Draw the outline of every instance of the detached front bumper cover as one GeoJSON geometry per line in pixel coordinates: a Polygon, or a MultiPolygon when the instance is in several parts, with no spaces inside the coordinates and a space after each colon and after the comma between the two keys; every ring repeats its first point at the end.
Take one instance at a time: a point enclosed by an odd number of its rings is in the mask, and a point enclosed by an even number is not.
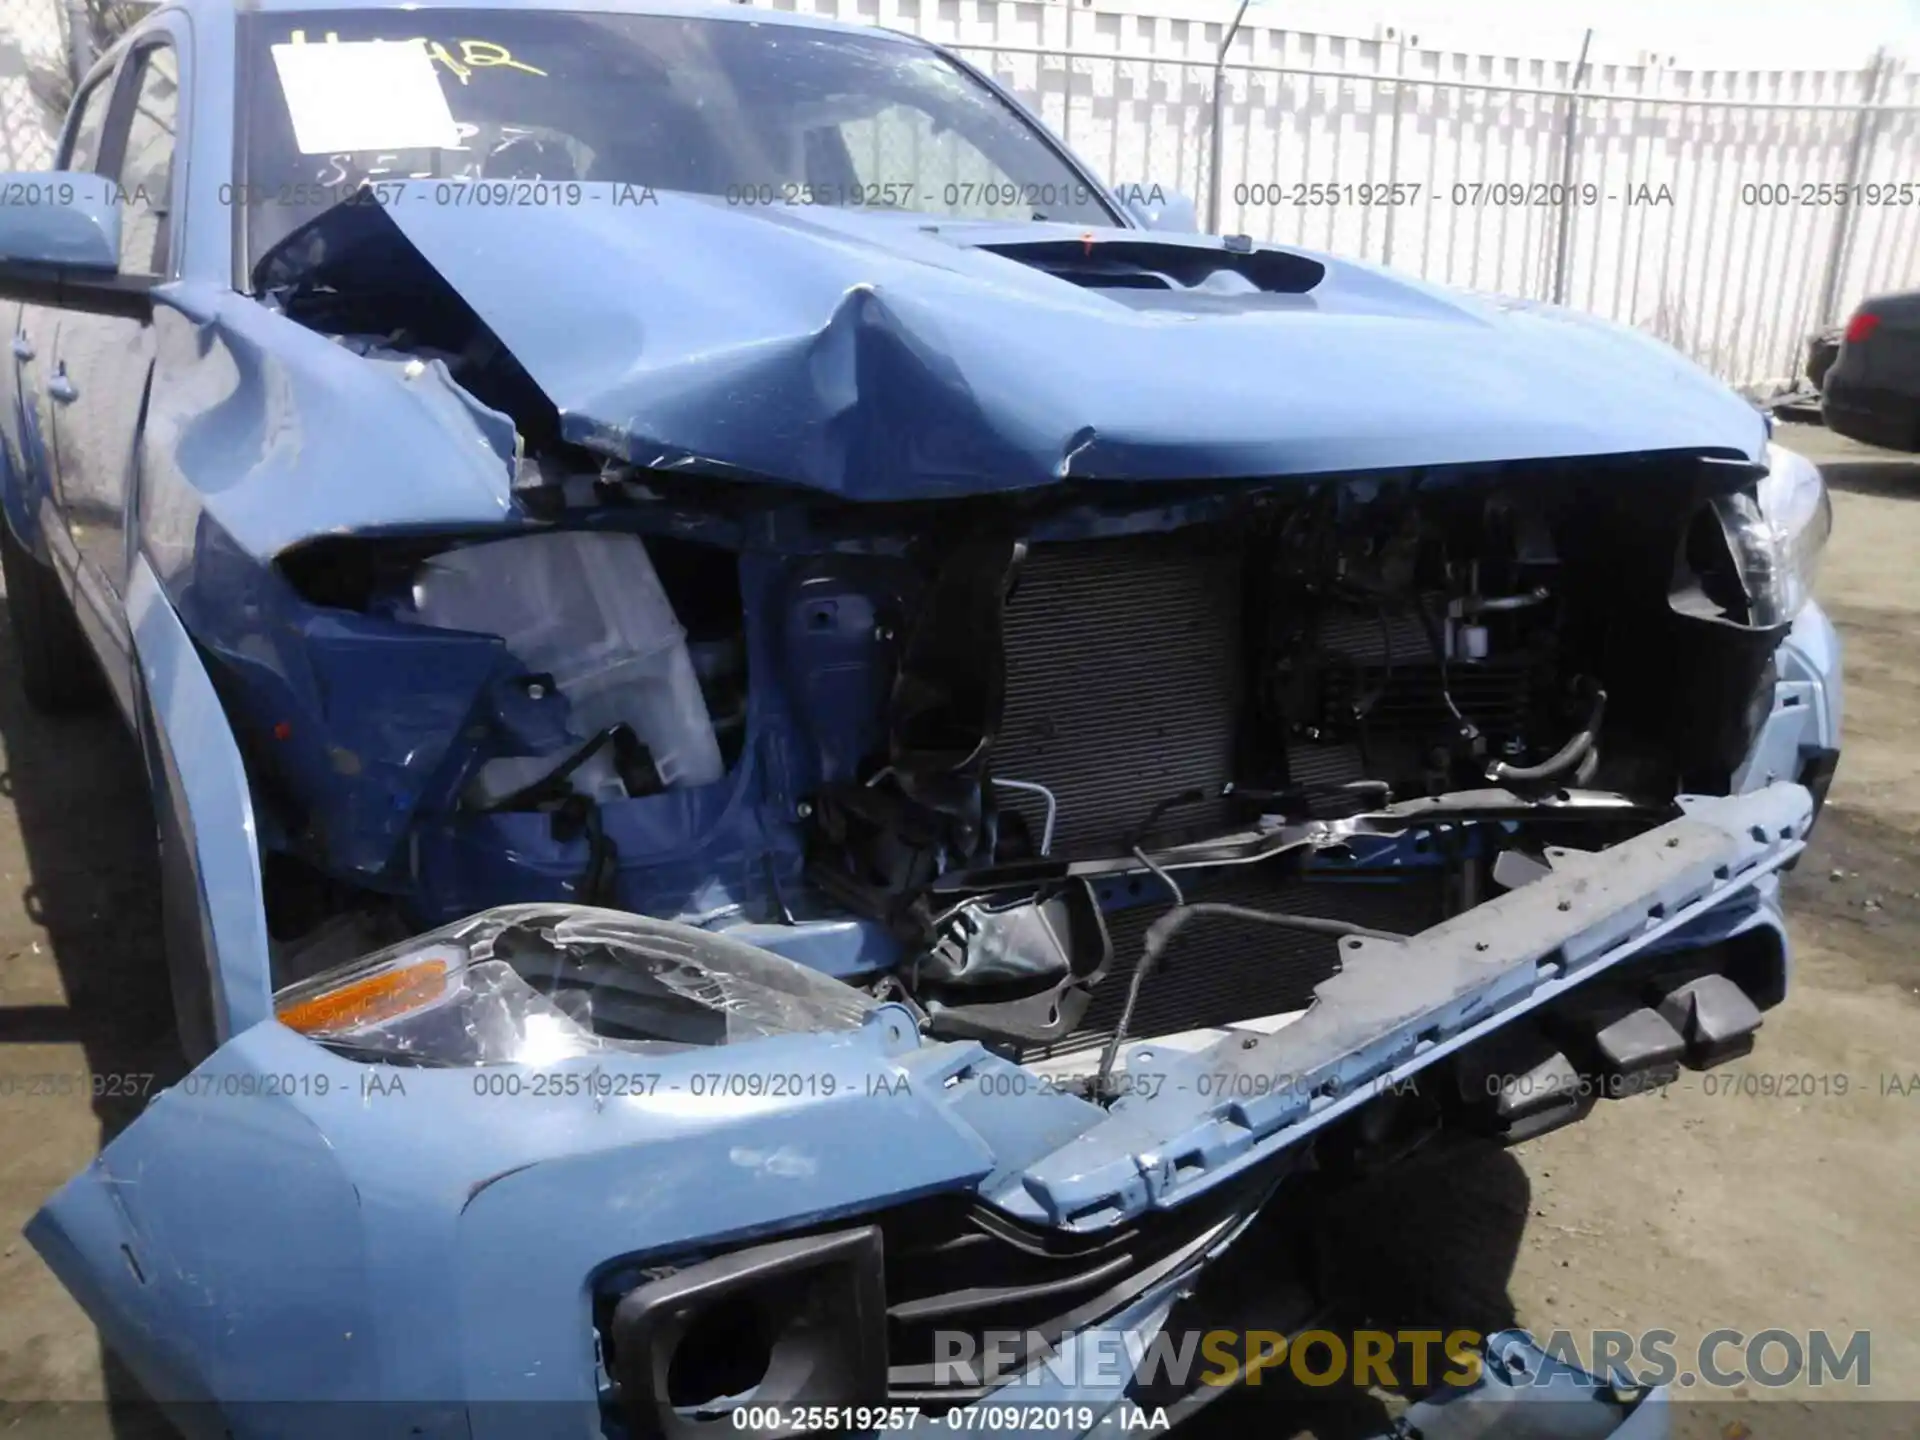
{"type": "MultiPolygon", "coordinates": [[[[974,1042],[925,1042],[901,1006],[875,1005],[853,1028],[783,1034],[618,1061],[648,1081],[608,1090],[583,1081],[615,1072],[607,1055],[573,1055],[542,1066],[413,1069],[352,1061],[268,1020],[236,1036],[182,1083],[163,1093],[29,1223],[28,1237],[151,1393],[165,1403],[213,1402],[223,1419],[188,1427],[206,1433],[333,1436],[349,1412],[317,1401],[371,1403],[385,1433],[466,1437],[594,1434],[603,1403],[589,1302],[595,1279],[614,1265],[676,1264],[934,1195],[974,1192],[1018,1218],[1085,1231],[1187,1199],[1291,1146],[1375,1093],[1631,958],[1714,909],[1739,902],[1802,849],[1814,802],[1805,788],[1783,781],[1741,796],[1682,800],[1683,816],[1601,853],[1550,852],[1551,872],[1402,943],[1352,939],[1310,1014],[1271,1035],[1238,1035],[1165,1067],[1165,1083],[1104,1109],[1056,1090],[982,1086],[1013,1068],[974,1042]],[[1266,1077],[1262,1087],[1197,1085],[1200,1073],[1266,1077]]],[[[1136,1046],[1128,1065],[1160,1065],[1136,1046]]]]}

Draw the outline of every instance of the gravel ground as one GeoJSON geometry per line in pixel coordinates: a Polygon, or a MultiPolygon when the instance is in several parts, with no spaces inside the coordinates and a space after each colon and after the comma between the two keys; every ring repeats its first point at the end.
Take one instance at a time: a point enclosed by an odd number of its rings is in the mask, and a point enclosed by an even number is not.
{"type": "MultiPolygon", "coordinates": [[[[1768,1018],[1759,1051],[1736,1067],[1756,1075],[1846,1076],[1847,1095],[1707,1094],[1697,1076],[1662,1095],[1603,1105],[1588,1121],[1509,1152],[1473,1152],[1384,1188],[1354,1213],[1361,1245],[1379,1244],[1403,1290],[1450,1324],[1489,1330],[1516,1320],[1537,1332],[1668,1328],[1680,1336],[1679,1352],[1713,1329],[1872,1332],[1872,1398],[1920,1402],[1920,1228],[1912,1178],[1920,1172],[1920,1007],[1920,464],[1792,425],[1780,437],[1822,460],[1834,485],[1837,531],[1820,589],[1847,643],[1847,749],[1814,845],[1790,880],[1798,972],[1790,1002],[1768,1018]]],[[[138,1100],[8,1093],[8,1076],[176,1074],[161,957],[152,830],[133,747],[105,715],[51,722],[30,713],[7,677],[0,680],[0,1356],[0,1423],[8,1436],[161,1437],[170,1433],[99,1344],[92,1326],[17,1234],[35,1207],[137,1112],[138,1100]]],[[[1836,1406],[1828,1392],[1683,1394],[1675,1432],[1684,1437],[1906,1435],[1920,1432],[1920,1408],[1836,1406]]],[[[1271,1430],[1268,1393],[1223,1404],[1210,1431],[1271,1430]]],[[[0,677],[12,676],[12,651],[0,626],[0,677]]]]}

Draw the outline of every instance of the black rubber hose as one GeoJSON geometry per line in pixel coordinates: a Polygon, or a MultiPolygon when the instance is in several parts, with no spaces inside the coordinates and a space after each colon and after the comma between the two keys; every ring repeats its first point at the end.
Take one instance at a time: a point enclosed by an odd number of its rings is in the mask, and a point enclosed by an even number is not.
{"type": "Polygon", "coordinates": [[[563,787],[563,783],[605,746],[613,742],[628,728],[625,722],[616,722],[597,733],[565,760],[536,780],[481,808],[484,814],[520,809],[528,804],[564,798],[573,792],[563,787]]]}
{"type": "Polygon", "coordinates": [[[617,898],[618,848],[614,838],[606,834],[600,807],[591,803],[586,812],[585,823],[589,854],[588,861],[578,885],[582,902],[591,905],[615,906],[617,898]]]}
{"type": "Polygon", "coordinates": [[[1586,786],[1591,782],[1598,769],[1601,754],[1596,744],[1590,748],[1574,773],[1573,782],[1576,786],[1586,786]]]}
{"type": "Polygon", "coordinates": [[[1595,744],[1604,713],[1607,695],[1604,689],[1596,687],[1592,709],[1584,726],[1548,759],[1532,766],[1514,766],[1500,760],[1488,766],[1486,773],[1488,779],[1496,783],[1542,781],[1556,778],[1579,764],[1595,744]]]}
{"type": "MultiPolygon", "coordinates": [[[[1196,787],[1167,797],[1155,803],[1144,819],[1123,842],[1164,880],[1166,876],[1140,854],[1140,848],[1151,835],[1164,815],[1171,809],[1200,803],[1210,797],[1206,789],[1196,787]]],[[[1178,896],[1178,887],[1172,887],[1178,896]]]]}

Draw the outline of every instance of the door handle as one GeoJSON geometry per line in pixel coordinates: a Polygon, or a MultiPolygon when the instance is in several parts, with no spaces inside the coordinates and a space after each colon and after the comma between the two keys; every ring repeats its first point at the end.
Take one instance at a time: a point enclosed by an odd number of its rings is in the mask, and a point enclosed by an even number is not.
{"type": "Polygon", "coordinates": [[[64,403],[70,403],[78,398],[78,392],[62,365],[47,382],[47,389],[50,396],[57,401],[64,403]]]}
{"type": "Polygon", "coordinates": [[[30,361],[35,357],[35,352],[27,336],[23,333],[18,333],[12,338],[11,347],[13,355],[20,361],[30,361]]]}

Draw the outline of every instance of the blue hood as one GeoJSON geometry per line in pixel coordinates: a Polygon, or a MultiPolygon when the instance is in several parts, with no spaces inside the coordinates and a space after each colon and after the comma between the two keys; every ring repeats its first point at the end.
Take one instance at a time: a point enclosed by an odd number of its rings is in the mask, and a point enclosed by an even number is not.
{"type": "Polygon", "coordinates": [[[1217,238],[1033,224],[978,224],[846,209],[736,206],[711,198],[587,184],[576,206],[447,205],[444,186],[405,186],[386,206],[345,206],[320,219],[290,251],[364,266],[396,228],[485,321],[559,410],[566,439],[637,464],[795,484],[863,501],[1020,490],[1063,482],[1217,479],[1651,451],[1691,451],[1758,459],[1765,445],[1764,421],[1753,407],[1665,345],[1630,330],[1553,308],[1460,295],[1347,260],[1265,247],[1234,251],[1217,238]]]}

